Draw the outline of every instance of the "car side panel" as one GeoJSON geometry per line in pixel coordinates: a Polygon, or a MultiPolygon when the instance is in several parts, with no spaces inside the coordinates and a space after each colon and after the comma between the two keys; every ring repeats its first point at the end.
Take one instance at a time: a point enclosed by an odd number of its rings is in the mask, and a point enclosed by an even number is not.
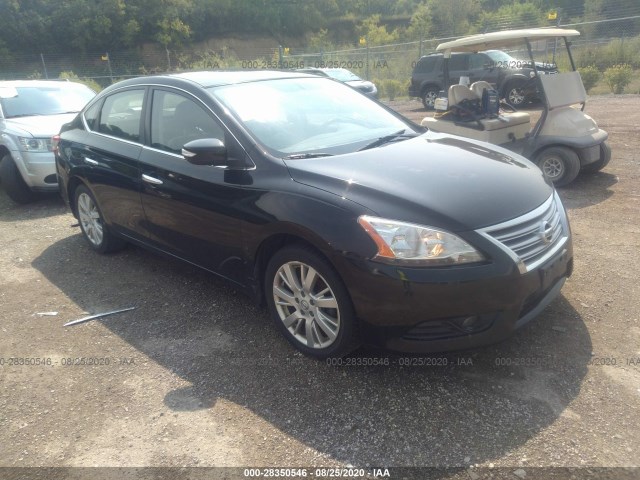
{"type": "MultiPolygon", "coordinates": [[[[80,128],[65,132],[64,139],[60,141],[59,149],[62,162],[60,168],[66,168],[66,185],[74,177],[79,179],[91,189],[107,223],[114,231],[137,237],[141,231],[141,223],[144,218],[140,196],[141,184],[137,161],[142,149],[141,145],[86,131],[80,128]]],[[[73,203],[75,198],[70,197],[68,202],[73,203]]]]}

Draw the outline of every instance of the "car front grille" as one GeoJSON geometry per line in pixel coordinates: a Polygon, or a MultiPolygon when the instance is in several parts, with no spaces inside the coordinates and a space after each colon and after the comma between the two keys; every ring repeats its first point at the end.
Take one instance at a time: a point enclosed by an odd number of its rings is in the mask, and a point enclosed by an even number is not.
{"type": "Polygon", "coordinates": [[[557,193],[553,193],[545,203],[533,211],[515,219],[477,231],[497,243],[509,252],[512,257],[517,260],[522,269],[527,272],[532,270],[543,263],[563,246],[569,238],[569,229],[565,212],[557,193]]]}

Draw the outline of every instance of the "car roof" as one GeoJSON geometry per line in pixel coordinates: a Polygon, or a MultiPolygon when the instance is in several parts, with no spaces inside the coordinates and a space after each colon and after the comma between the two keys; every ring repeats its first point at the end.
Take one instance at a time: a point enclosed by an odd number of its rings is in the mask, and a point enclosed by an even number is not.
{"type": "Polygon", "coordinates": [[[266,70],[240,70],[238,71],[208,71],[186,72],[168,75],[169,77],[182,78],[198,84],[204,88],[216,86],[276,79],[289,78],[298,78],[317,77],[317,75],[306,74],[301,72],[266,70]]]}
{"type": "Polygon", "coordinates": [[[442,51],[474,52],[482,50],[498,49],[522,44],[524,39],[528,39],[533,41],[576,36],[581,35],[577,30],[556,28],[537,28],[531,29],[507,30],[464,37],[456,40],[439,44],[435,51],[443,52],[442,51]]]}

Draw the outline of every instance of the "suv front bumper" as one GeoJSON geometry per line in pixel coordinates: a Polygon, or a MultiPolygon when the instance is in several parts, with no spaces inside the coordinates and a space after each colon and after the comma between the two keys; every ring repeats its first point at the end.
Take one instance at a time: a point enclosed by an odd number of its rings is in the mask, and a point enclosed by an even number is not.
{"type": "Polygon", "coordinates": [[[56,172],[54,154],[51,152],[34,152],[12,151],[11,155],[26,184],[32,189],[38,191],[58,191],[58,184],[56,172]]]}

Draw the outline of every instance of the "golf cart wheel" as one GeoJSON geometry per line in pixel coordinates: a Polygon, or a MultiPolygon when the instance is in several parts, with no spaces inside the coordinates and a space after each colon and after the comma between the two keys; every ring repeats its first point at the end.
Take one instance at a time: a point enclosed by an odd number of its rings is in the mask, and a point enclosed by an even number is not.
{"type": "Polygon", "coordinates": [[[310,248],[300,245],[290,245],[276,252],[270,260],[265,273],[264,288],[269,311],[279,330],[292,345],[306,355],[320,359],[344,356],[359,345],[357,334],[355,313],[346,288],[338,275],[327,260],[310,248]]]}
{"type": "Polygon", "coordinates": [[[565,186],[574,180],[577,176],[580,170],[580,163],[578,155],[571,148],[558,146],[556,147],[550,147],[545,149],[537,155],[535,163],[539,166],[546,178],[550,180],[557,187],[565,186]]]}
{"type": "Polygon", "coordinates": [[[434,110],[436,97],[437,98],[440,91],[435,87],[428,87],[423,91],[422,98],[422,102],[426,110],[434,110]]]}
{"type": "Polygon", "coordinates": [[[36,197],[36,195],[28,186],[23,179],[12,157],[7,154],[2,159],[0,162],[0,176],[4,190],[13,201],[19,204],[26,204],[32,202],[36,197]]]}
{"type": "Polygon", "coordinates": [[[584,166],[583,169],[586,172],[596,172],[601,170],[608,165],[611,159],[611,149],[607,142],[600,143],[600,157],[597,161],[584,166]]]}
{"type": "Polygon", "coordinates": [[[525,104],[526,100],[525,92],[523,87],[525,82],[517,80],[512,80],[514,81],[509,82],[507,86],[504,91],[504,95],[503,96],[507,104],[515,108],[518,108],[525,104]]]}

